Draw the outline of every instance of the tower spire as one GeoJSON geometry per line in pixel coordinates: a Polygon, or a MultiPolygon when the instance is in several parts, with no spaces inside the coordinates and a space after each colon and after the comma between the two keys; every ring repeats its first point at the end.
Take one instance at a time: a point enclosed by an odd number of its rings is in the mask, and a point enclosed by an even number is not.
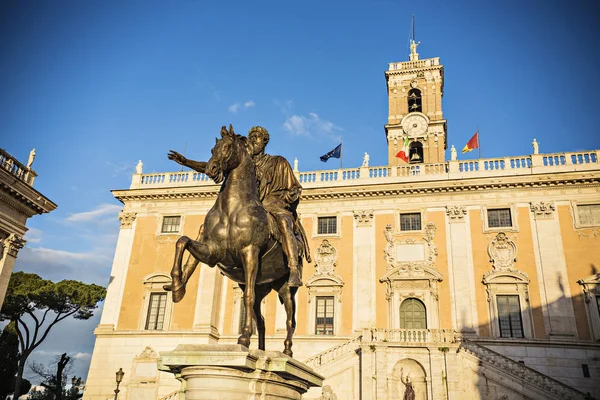
{"type": "Polygon", "coordinates": [[[410,48],[411,52],[409,56],[409,60],[411,61],[415,61],[419,60],[419,55],[416,51],[417,47],[420,43],[421,42],[415,42],[415,30],[414,17],[414,13],[412,16],[411,27],[412,25],[411,33],[410,48]]]}

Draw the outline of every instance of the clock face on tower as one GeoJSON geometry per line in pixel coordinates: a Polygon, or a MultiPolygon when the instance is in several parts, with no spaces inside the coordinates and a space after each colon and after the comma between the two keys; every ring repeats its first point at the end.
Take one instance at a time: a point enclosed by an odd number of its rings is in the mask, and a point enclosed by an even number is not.
{"type": "Polygon", "coordinates": [[[425,134],[427,130],[428,125],[428,121],[427,117],[420,113],[411,113],[404,117],[402,123],[402,127],[405,133],[412,137],[417,136],[421,136],[425,134]]]}

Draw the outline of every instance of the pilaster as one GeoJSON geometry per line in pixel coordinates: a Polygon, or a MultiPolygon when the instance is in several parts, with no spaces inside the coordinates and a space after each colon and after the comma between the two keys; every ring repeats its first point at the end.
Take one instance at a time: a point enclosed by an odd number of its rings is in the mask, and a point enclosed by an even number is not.
{"type": "Polygon", "coordinates": [[[221,307],[221,292],[223,276],[218,272],[216,268],[211,268],[204,264],[200,264],[200,269],[198,289],[194,319],[193,331],[208,335],[208,343],[216,343],[219,338],[218,324],[221,307]]]}
{"type": "Polygon", "coordinates": [[[12,233],[0,243],[2,245],[0,263],[0,308],[2,307],[4,299],[10,279],[18,253],[20,249],[22,249],[26,242],[20,235],[12,233]]]}
{"type": "Polygon", "coordinates": [[[533,241],[536,264],[540,286],[540,293],[542,300],[546,331],[551,338],[572,338],[577,335],[567,271],[560,227],[554,204],[546,202],[530,203],[533,241]]]}
{"type": "Polygon", "coordinates": [[[119,215],[120,229],[118,238],[110,276],[107,289],[107,293],[100,322],[99,328],[105,330],[116,330],[118,322],[123,295],[126,277],[130,259],[135,230],[137,213],[133,212],[121,212],[119,215]]]}
{"type": "Polygon", "coordinates": [[[375,235],[373,219],[373,210],[359,210],[354,211],[353,252],[353,300],[353,331],[359,331],[363,328],[367,327],[371,327],[375,325],[376,312],[375,287],[376,278],[375,273],[375,235]]]}

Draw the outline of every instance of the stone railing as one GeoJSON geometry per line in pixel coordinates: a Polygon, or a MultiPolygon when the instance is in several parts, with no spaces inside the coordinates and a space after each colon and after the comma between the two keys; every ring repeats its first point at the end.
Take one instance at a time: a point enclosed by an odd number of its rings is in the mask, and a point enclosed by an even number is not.
{"type": "Polygon", "coordinates": [[[0,148],[0,168],[6,171],[19,179],[32,186],[37,175],[35,172],[21,163],[7,152],[0,148]]]}
{"type": "MultiPolygon", "coordinates": [[[[592,150],[579,152],[544,154],[498,158],[488,158],[472,160],[454,160],[443,163],[413,164],[397,166],[384,166],[362,167],[304,172],[295,171],[297,177],[304,188],[314,188],[341,185],[360,185],[366,183],[396,183],[490,177],[525,175],[560,172],[600,170],[600,163],[598,159],[599,150],[592,150]]],[[[213,181],[204,174],[193,171],[145,174],[133,174],[131,189],[155,188],[164,187],[207,186],[215,185],[213,181]]]]}
{"type": "Polygon", "coordinates": [[[180,396],[179,395],[180,391],[178,390],[160,398],[157,400],[179,400],[180,396]]]}
{"type": "Polygon", "coordinates": [[[438,329],[386,329],[374,328],[363,332],[363,337],[365,341],[382,342],[386,342],[401,343],[405,345],[428,343],[451,343],[455,342],[456,332],[452,330],[438,329]]]}
{"type": "Polygon", "coordinates": [[[439,56],[435,58],[425,59],[421,60],[400,62],[393,63],[389,63],[389,71],[400,70],[408,70],[413,69],[440,65],[440,61],[439,56]]]}
{"type": "Polygon", "coordinates": [[[556,395],[556,397],[564,400],[579,399],[586,399],[585,394],[563,383],[537,371],[511,359],[501,354],[463,338],[462,337],[459,349],[471,354],[483,361],[489,363],[495,367],[519,379],[528,385],[534,386],[544,391],[550,392],[556,395]]]}
{"type": "Polygon", "coordinates": [[[305,364],[314,369],[318,368],[322,365],[330,362],[352,353],[354,353],[360,346],[360,342],[362,341],[362,337],[358,336],[346,342],[333,347],[327,350],[317,354],[304,361],[305,364]]]}

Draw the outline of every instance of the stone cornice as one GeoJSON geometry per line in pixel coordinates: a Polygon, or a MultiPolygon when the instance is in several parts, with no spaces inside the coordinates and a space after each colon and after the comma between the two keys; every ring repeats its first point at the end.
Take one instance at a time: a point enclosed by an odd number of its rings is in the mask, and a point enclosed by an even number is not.
{"type": "Polygon", "coordinates": [[[55,209],[58,206],[35,189],[29,185],[5,171],[0,168],[0,192],[3,201],[13,208],[29,217],[38,214],[47,213],[55,209]]]}
{"type": "MultiPolygon", "coordinates": [[[[575,188],[592,187],[600,187],[600,172],[596,171],[580,172],[550,173],[530,175],[504,176],[461,179],[452,179],[409,182],[393,182],[394,178],[390,178],[391,182],[381,182],[375,183],[356,180],[347,185],[323,186],[315,188],[303,188],[302,199],[306,201],[313,201],[339,199],[361,199],[378,198],[413,195],[446,194],[462,194],[521,189],[536,190],[544,190],[561,187],[575,188]]],[[[216,198],[220,185],[209,186],[196,186],[161,188],[115,190],[111,191],[116,199],[124,203],[134,201],[176,200],[205,199],[216,198]]]]}

